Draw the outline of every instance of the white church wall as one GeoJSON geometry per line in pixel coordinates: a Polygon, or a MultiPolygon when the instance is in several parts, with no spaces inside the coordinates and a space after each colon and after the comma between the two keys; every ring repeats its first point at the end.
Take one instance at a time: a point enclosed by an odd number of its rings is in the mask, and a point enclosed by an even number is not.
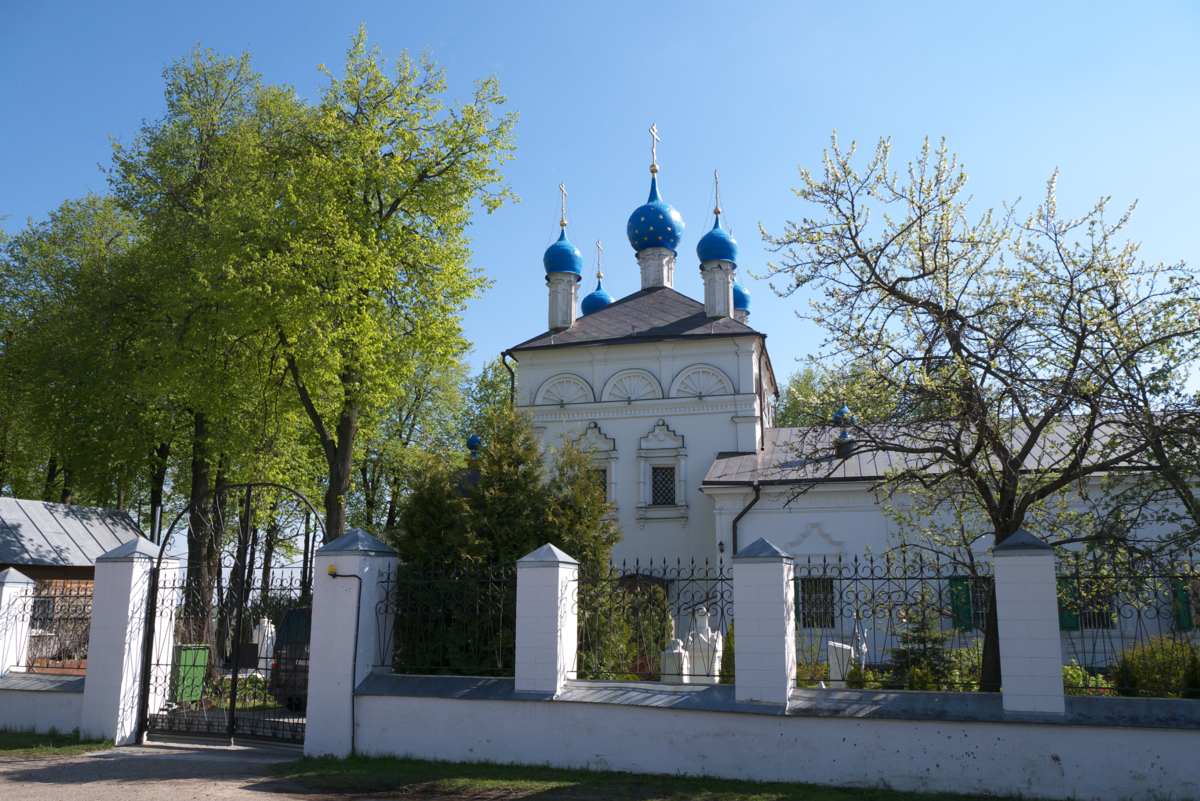
{"type": "Polygon", "coordinates": [[[530,409],[542,441],[552,444],[584,435],[592,424],[615,445],[597,463],[607,471],[624,539],[613,551],[616,561],[677,559],[715,562],[719,557],[712,501],[699,490],[716,454],[755,445],[761,412],[756,391],[759,366],[757,337],[553,349],[519,353],[518,404],[530,409]],[[649,467],[676,465],[682,497],[675,510],[639,508],[648,491],[649,467]],[[683,440],[682,458],[673,451],[661,458],[649,452],[639,455],[641,439],[650,435],[659,421],[683,440]],[[553,402],[568,393],[576,402],[553,402]],[[747,437],[745,420],[754,421],[747,437]],[[585,388],[573,388],[575,380],[584,382],[585,388]],[[696,397],[695,391],[717,393],[696,397]]]}

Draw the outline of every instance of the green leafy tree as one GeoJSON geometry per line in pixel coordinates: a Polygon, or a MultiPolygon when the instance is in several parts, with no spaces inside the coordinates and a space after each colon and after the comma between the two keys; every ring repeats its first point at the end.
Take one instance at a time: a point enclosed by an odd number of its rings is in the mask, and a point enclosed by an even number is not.
{"type": "Polygon", "coordinates": [[[813,359],[801,370],[793,373],[781,391],[776,417],[776,424],[781,427],[795,427],[828,424],[833,413],[844,403],[851,409],[860,424],[869,424],[888,419],[895,404],[893,393],[872,379],[872,368],[854,363],[833,365],[813,359]]]}
{"type": "MultiPolygon", "coordinates": [[[[1148,445],[1124,416],[1132,380],[1128,366],[1188,362],[1200,327],[1195,277],[1181,265],[1147,265],[1137,259],[1137,245],[1117,241],[1129,220],[1129,212],[1109,222],[1106,198],[1080,219],[1061,216],[1056,197],[1057,175],[1049,181],[1044,201],[1031,216],[1020,220],[1012,209],[968,218],[965,174],[947,148],[926,146],[903,174],[890,170],[890,141],[884,140],[861,168],[834,138],[818,177],[803,169],[797,196],[824,212],[825,218],[806,218],[765,239],[783,257],[769,268],[781,296],[808,289],[814,296],[806,317],[825,329],[827,358],[870,366],[873,385],[896,400],[892,412],[876,423],[852,426],[853,447],[840,452],[831,449],[832,425],[815,426],[795,446],[792,456],[818,484],[857,454],[887,454],[893,466],[874,489],[886,497],[925,496],[927,509],[950,502],[999,544],[1025,524],[1046,524],[1074,491],[1136,460],[1148,445]]],[[[999,642],[993,602],[986,626],[981,689],[1000,689],[999,642]]],[[[1133,532],[1096,529],[1082,534],[1076,520],[1061,527],[1076,533],[1058,543],[1130,538],[1133,532]]]]}

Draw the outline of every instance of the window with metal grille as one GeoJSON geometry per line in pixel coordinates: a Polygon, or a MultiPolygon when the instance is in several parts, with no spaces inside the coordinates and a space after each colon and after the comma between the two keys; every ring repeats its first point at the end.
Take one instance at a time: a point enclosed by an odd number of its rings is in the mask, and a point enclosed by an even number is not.
{"type": "Polygon", "coordinates": [[[1114,601],[1110,594],[1097,587],[1094,583],[1086,580],[1078,581],[1073,577],[1059,576],[1057,582],[1059,601],[1059,615],[1060,629],[1066,631],[1078,631],[1082,629],[1113,629],[1115,624],[1114,601]]]}
{"type": "Polygon", "coordinates": [[[655,506],[667,506],[676,505],[676,474],[675,467],[665,466],[661,467],[656,466],[651,469],[651,483],[652,495],[651,504],[655,506]]]}
{"type": "Polygon", "coordinates": [[[801,627],[809,629],[833,628],[835,603],[833,578],[810,578],[798,580],[798,589],[801,627]]]}
{"type": "Polygon", "coordinates": [[[988,609],[993,581],[991,577],[952,576],[949,580],[949,604],[951,612],[951,626],[957,631],[967,631],[973,629],[980,631],[985,630],[988,609]]]}
{"type": "Polygon", "coordinates": [[[599,468],[592,471],[600,488],[604,490],[606,499],[607,499],[608,492],[607,469],[605,468],[599,468]]]}

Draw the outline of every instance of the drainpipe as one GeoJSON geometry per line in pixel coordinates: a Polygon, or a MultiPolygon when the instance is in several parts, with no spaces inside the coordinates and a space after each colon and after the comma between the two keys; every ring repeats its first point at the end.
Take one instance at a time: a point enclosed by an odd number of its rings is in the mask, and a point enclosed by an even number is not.
{"type": "Polygon", "coordinates": [[[761,486],[757,482],[752,485],[754,492],[754,497],[733,520],[732,527],[732,542],[734,555],[738,552],[738,525],[740,520],[756,505],[760,498],[761,486]]]}
{"type": "MultiPolygon", "coordinates": [[[[510,406],[515,406],[515,373],[510,365],[508,364],[507,359],[511,357],[511,352],[506,351],[501,354],[502,364],[510,374],[510,406]]],[[[512,357],[515,362],[519,361],[512,357]]]]}

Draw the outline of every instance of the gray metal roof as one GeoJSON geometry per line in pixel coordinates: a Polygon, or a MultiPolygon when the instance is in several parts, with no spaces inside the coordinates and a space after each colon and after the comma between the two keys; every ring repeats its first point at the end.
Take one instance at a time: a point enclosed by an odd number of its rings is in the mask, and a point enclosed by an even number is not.
{"type": "MultiPolygon", "coordinates": [[[[769,428],[764,431],[765,448],[757,453],[721,452],[702,481],[705,486],[800,483],[817,480],[828,483],[873,481],[883,478],[890,470],[911,469],[944,469],[927,454],[867,450],[861,442],[862,452],[853,452],[843,460],[836,455],[832,445],[838,429],[830,426],[769,428]],[[824,451],[828,459],[806,461],[799,456],[824,451]]],[[[1068,421],[1042,434],[1025,461],[1028,470],[1047,469],[1073,458],[1073,423],[1068,421]]],[[[909,437],[914,448],[939,443],[946,432],[923,433],[916,427],[901,431],[880,427],[876,441],[880,443],[902,441],[903,437],[909,437]]],[[[1099,427],[1095,433],[1096,443],[1102,443],[1112,436],[1114,422],[1099,427]]],[[[1013,448],[1019,447],[1021,433],[1011,432],[1013,448]]],[[[1100,449],[1096,447],[1087,455],[1087,461],[1092,464],[1100,449]]]]}
{"type": "Polygon", "coordinates": [[[139,537],[139,529],[126,511],[48,503],[4,497],[0,497],[0,564],[82,567],[93,566],[99,556],[139,537]]]}
{"type": "Polygon", "coordinates": [[[657,287],[636,292],[592,313],[578,318],[573,326],[565,331],[544,333],[512,348],[513,351],[579,346],[602,342],[606,344],[648,342],[692,338],[724,337],[744,335],[763,336],[749,326],[730,317],[712,318],[705,315],[703,304],[669,288],[657,287]]]}
{"type": "Polygon", "coordinates": [[[702,483],[707,486],[785,483],[791,483],[828,475],[827,481],[861,481],[880,478],[901,456],[885,453],[867,453],[853,454],[829,474],[827,465],[823,465],[818,469],[797,458],[795,444],[813,430],[806,428],[775,428],[764,431],[765,447],[763,451],[746,453],[728,452],[719,453],[702,483]]]}

